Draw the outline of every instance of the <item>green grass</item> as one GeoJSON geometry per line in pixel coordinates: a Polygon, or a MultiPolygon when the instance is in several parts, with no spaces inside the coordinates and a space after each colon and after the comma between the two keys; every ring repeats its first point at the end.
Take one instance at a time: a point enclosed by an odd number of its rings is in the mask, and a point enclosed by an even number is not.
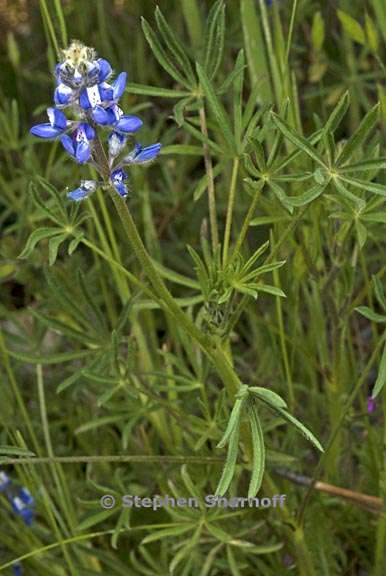
{"type": "Polygon", "coordinates": [[[0,467],[36,497],[36,521],[28,528],[10,511],[7,499],[0,494],[0,572],[11,573],[13,564],[21,560],[26,575],[218,575],[383,576],[386,564],[386,512],[363,505],[364,494],[385,500],[386,462],[384,457],[386,402],[383,387],[386,377],[385,291],[386,158],[384,143],[386,110],[385,75],[385,11],[381,1],[328,3],[311,0],[238,2],[164,1],[156,11],[154,2],[39,0],[4,12],[8,33],[0,44],[0,227],[0,467]],[[130,174],[130,198],[126,201],[104,188],[79,205],[70,204],[65,195],[82,179],[95,176],[91,167],[75,165],[57,143],[41,143],[29,134],[29,126],[42,121],[50,104],[57,51],[75,37],[130,76],[121,107],[144,118],[141,143],[163,142],[162,155],[148,168],[134,167],[130,174]],[[216,493],[230,497],[287,495],[285,508],[124,508],[102,509],[101,495],[150,497],[156,494],[201,499],[216,493]],[[351,500],[306,484],[302,476],[353,491],[351,500]],[[377,395],[375,412],[367,412],[367,397],[377,395]]]}

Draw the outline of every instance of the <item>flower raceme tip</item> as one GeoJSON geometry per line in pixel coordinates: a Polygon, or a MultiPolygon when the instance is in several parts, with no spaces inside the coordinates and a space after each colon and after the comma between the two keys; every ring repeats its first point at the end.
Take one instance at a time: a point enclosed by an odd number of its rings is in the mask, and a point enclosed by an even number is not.
{"type": "MultiPolygon", "coordinates": [[[[54,102],[56,106],[47,109],[49,122],[35,125],[29,130],[34,136],[45,139],[59,139],[66,152],[79,164],[91,163],[101,173],[95,154],[95,142],[97,138],[102,145],[102,130],[109,130],[107,141],[107,154],[110,171],[109,182],[121,197],[127,196],[128,192],[126,181],[128,177],[122,166],[149,163],[159,155],[161,143],[144,146],[134,141],[134,148],[124,156],[124,150],[129,139],[142,127],[143,123],[139,117],[125,114],[118,104],[125,90],[127,75],[124,71],[111,81],[113,71],[109,62],[102,58],[98,58],[94,49],[86,46],[78,41],[73,41],[68,48],[62,51],[61,61],[55,67],[56,87],[54,93],[54,102]],[[63,112],[64,107],[71,113],[71,120],[63,112]]],[[[83,200],[96,190],[99,183],[93,180],[82,180],[79,187],[67,194],[68,198],[75,201],[83,200]]]]}

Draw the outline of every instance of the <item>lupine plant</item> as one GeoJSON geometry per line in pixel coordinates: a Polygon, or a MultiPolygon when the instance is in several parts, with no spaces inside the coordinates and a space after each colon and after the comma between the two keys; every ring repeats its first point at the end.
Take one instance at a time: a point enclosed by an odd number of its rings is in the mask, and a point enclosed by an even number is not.
{"type": "Polygon", "coordinates": [[[0,464],[15,470],[0,474],[1,513],[0,570],[62,576],[90,574],[271,575],[296,573],[302,576],[346,574],[383,576],[386,563],[386,523],[382,509],[385,494],[386,460],[380,456],[384,437],[386,355],[384,274],[385,166],[382,137],[386,106],[383,58],[386,18],[382,2],[372,1],[365,16],[360,6],[325,7],[313,0],[286,2],[259,0],[166,3],[153,12],[152,3],[79,3],[42,0],[33,20],[38,39],[31,49],[34,71],[21,64],[17,32],[9,32],[6,48],[15,98],[2,100],[0,112],[2,160],[0,219],[4,229],[0,269],[4,298],[0,311],[0,355],[3,367],[2,385],[0,464]],[[120,507],[122,495],[196,497],[200,505],[155,510],[120,507]],[[243,497],[249,501],[239,508],[206,507],[203,500],[208,493],[220,498],[243,497]],[[285,493],[286,506],[269,509],[249,505],[285,493]],[[17,516],[35,521],[21,532],[17,516]],[[47,42],[47,63],[39,60],[42,42],[47,42]],[[117,505],[102,506],[106,493],[117,505]]]}

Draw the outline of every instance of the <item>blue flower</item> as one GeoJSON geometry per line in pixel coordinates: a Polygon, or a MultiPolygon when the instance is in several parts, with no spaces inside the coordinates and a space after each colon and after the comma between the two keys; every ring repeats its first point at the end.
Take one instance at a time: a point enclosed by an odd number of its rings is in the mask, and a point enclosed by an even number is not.
{"type": "Polygon", "coordinates": [[[63,84],[72,88],[78,88],[82,86],[91,86],[98,82],[104,82],[112,73],[112,68],[108,61],[97,57],[95,50],[82,44],[80,41],[73,41],[68,48],[62,51],[62,61],[55,67],[55,73],[58,84],[63,84]]]}
{"type": "Polygon", "coordinates": [[[11,506],[14,513],[22,518],[25,524],[30,526],[34,518],[35,501],[28,489],[23,487],[18,489],[16,492],[11,480],[4,472],[0,471],[0,492],[3,492],[6,496],[11,506]]]}
{"type": "Polygon", "coordinates": [[[127,186],[124,182],[128,179],[128,177],[124,170],[120,168],[118,168],[111,173],[110,178],[111,183],[122,198],[128,195],[128,190],[127,186]]]}
{"type": "Polygon", "coordinates": [[[60,82],[57,86],[54,93],[54,101],[57,106],[63,107],[72,104],[76,100],[77,96],[77,92],[70,87],[60,82]]]}
{"type": "Polygon", "coordinates": [[[144,164],[152,161],[159,154],[162,144],[158,143],[145,147],[137,143],[134,149],[130,154],[123,158],[122,164],[144,164]]]}
{"type": "Polygon", "coordinates": [[[16,576],[22,576],[23,573],[21,564],[19,563],[13,565],[13,575],[16,576]]]}
{"type": "Polygon", "coordinates": [[[32,524],[34,517],[34,508],[35,502],[29,491],[25,488],[20,488],[18,495],[9,498],[12,508],[16,515],[20,516],[23,520],[26,525],[29,526],[32,524]]]}
{"type": "Polygon", "coordinates": [[[92,116],[95,122],[101,125],[114,127],[114,130],[118,132],[129,133],[133,133],[140,129],[143,124],[142,120],[136,116],[132,115],[125,115],[119,106],[115,104],[106,108],[99,105],[94,108],[92,112],[92,116]]]}
{"type": "MultiPolygon", "coordinates": [[[[29,130],[33,135],[46,139],[59,138],[65,150],[81,165],[91,161],[101,174],[105,170],[96,163],[97,157],[92,158],[93,148],[93,141],[96,137],[103,148],[100,126],[108,128],[109,132],[107,140],[110,177],[109,182],[122,197],[127,196],[128,192],[126,181],[128,177],[122,168],[124,165],[144,164],[154,159],[160,152],[161,144],[157,143],[146,147],[136,143],[133,150],[120,161],[116,159],[123,151],[130,136],[142,127],[142,120],[134,115],[124,114],[118,103],[125,90],[127,74],[122,71],[112,82],[112,67],[107,60],[97,57],[95,50],[77,41],[73,41],[68,48],[62,51],[61,58],[55,69],[56,85],[54,93],[55,106],[47,110],[49,122],[34,126],[29,130]],[[67,119],[60,109],[67,107],[73,119],[67,119]]],[[[85,199],[96,190],[98,183],[93,180],[81,180],[79,187],[66,194],[73,202],[85,199]]],[[[2,485],[0,480],[0,491],[2,485]]]]}
{"type": "Polygon", "coordinates": [[[49,123],[44,123],[33,126],[30,130],[30,133],[38,137],[45,138],[55,138],[59,136],[64,133],[68,126],[68,121],[64,114],[59,110],[52,107],[47,109],[47,114],[49,119],[49,123]]]}
{"type": "Polygon", "coordinates": [[[103,82],[84,88],[81,93],[79,100],[80,106],[85,110],[93,109],[97,106],[101,106],[106,102],[110,104],[118,102],[124,91],[126,84],[127,73],[122,72],[111,85],[105,82],[103,82]]]}
{"type": "Polygon", "coordinates": [[[70,137],[67,133],[61,137],[61,143],[68,153],[76,159],[79,164],[84,164],[91,158],[91,150],[90,141],[95,138],[95,131],[89,124],[80,122],[70,137]]]}
{"type": "Polygon", "coordinates": [[[5,472],[1,471],[0,472],[0,493],[3,492],[5,492],[9,487],[11,483],[11,481],[9,477],[5,472]]]}
{"type": "Polygon", "coordinates": [[[96,190],[97,186],[97,182],[90,180],[82,180],[78,188],[68,193],[67,197],[74,201],[80,201],[86,198],[96,190]]]}
{"type": "Polygon", "coordinates": [[[118,156],[124,147],[128,138],[118,132],[112,131],[108,138],[109,155],[111,160],[118,156]]]}

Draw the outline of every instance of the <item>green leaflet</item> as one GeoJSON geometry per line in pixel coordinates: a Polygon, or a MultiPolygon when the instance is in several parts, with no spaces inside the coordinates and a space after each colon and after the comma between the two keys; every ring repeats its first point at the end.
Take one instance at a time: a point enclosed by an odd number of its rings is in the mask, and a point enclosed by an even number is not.
{"type": "Polygon", "coordinates": [[[169,528],[162,529],[157,531],[155,531],[147,536],[142,540],[142,544],[150,543],[155,541],[173,536],[179,535],[191,530],[196,526],[193,522],[191,523],[182,523],[173,527],[169,528]]]}
{"type": "Polygon", "coordinates": [[[236,427],[238,427],[240,418],[241,410],[243,406],[245,398],[238,398],[236,400],[229,419],[227,427],[221,440],[217,445],[218,448],[222,448],[227,443],[230,436],[236,427]]]}
{"type": "Polygon", "coordinates": [[[382,315],[375,312],[370,308],[366,306],[362,306],[355,308],[355,310],[368,319],[373,322],[379,323],[386,322],[386,315],[382,315]]]}
{"type": "Polygon", "coordinates": [[[295,132],[289,125],[289,124],[282,119],[277,115],[275,113],[271,112],[272,119],[277,127],[287,139],[291,141],[295,146],[304,152],[309,156],[316,162],[326,169],[327,167],[323,159],[320,155],[311,145],[309,141],[295,132]]]}
{"type": "Polygon", "coordinates": [[[126,87],[126,91],[130,94],[134,94],[150,96],[165,98],[181,98],[188,97],[192,94],[188,91],[178,90],[162,88],[162,87],[151,86],[134,83],[128,83],[126,87]]]}
{"type": "Polygon", "coordinates": [[[251,430],[253,449],[252,473],[248,490],[248,498],[254,497],[260,489],[264,473],[265,465],[265,450],[263,433],[260,421],[254,405],[252,403],[249,407],[249,421],[251,430]]]}
{"type": "Polygon", "coordinates": [[[177,69],[162,46],[153,30],[146,20],[143,16],[141,20],[142,24],[142,28],[147,41],[154,55],[160,64],[176,81],[189,89],[190,85],[177,69]]]}
{"type": "Polygon", "coordinates": [[[225,29],[225,8],[223,0],[217,0],[213,5],[209,13],[206,25],[204,48],[204,68],[210,80],[215,76],[223,56],[225,29]]]}
{"type": "Polygon", "coordinates": [[[167,22],[158,6],[157,5],[155,13],[156,20],[159,31],[162,36],[165,43],[173,55],[175,59],[184,71],[189,81],[193,86],[195,83],[195,77],[191,63],[189,58],[181,41],[167,22]]]}
{"type": "Polygon", "coordinates": [[[231,127],[227,115],[223,106],[217,96],[213,85],[202,66],[197,62],[197,71],[202,89],[209,107],[229,147],[233,151],[235,151],[235,143],[231,127]]]}
{"type": "Polygon", "coordinates": [[[215,492],[215,496],[223,496],[228,489],[234,475],[238,452],[239,436],[239,426],[235,426],[231,432],[229,438],[229,442],[227,455],[225,465],[218,485],[215,492]]]}
{"type": "Polygon", "coordinates": [[[361,122],[357,130],[354,132],[345,145],[341,153],[337,159],[337,165],[340,166],[349,160],[353,154],[365,141],[374,127],[378,120],[379,110],[379,104],[376,104],[365,116],[361,122]]]}
{"type": "Polygon", "coordinates": [[[286,420],[290,423],[294,425],[304,436],[307,440],[311,442],[319,451],[324,452],[324,450],[317,438],[313,435],[311,431],[298,420],[293,416],[283,409],[278,407],[274,409],[286,420]]]}
{"type": "Polygon", "coordinates": [[[271,390],[266,388],[260,387],[249,387],[249,391],[255,395],[260,399],[274,408],[280,408],[287,409],[287,404],[278,394],[271,390]]]}
{"type": "Polygon", "coordinates": [[[383,388],[385,384],[386,380],[386,343],[383,349],[383,350],[383,351],[379,368],[378,373],[377,379],[375,383],[374,388],[372,392],[372,398],[376,398],[383,388]]]}
{"type": "Polygon", "coordinates": [[[378,301],[386,313],[386,297],[384,289],[380,279],[377,276],[373,275],[372,278],[373,281],[375,294],[378,301]]]}

